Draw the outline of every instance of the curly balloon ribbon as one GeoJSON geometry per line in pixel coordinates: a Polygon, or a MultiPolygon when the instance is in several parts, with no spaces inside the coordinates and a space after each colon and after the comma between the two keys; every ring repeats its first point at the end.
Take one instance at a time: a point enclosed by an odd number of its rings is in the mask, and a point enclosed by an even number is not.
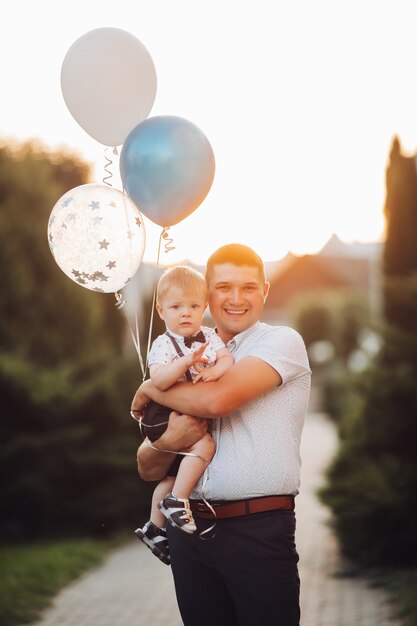
{"type": "MultiPolygon", "coordinates": [[[[107,174],[108,175],[103,177],[102,182],[110,186],[112,186],[111,182],[107,182],[114,176],[112,172],[109,168],[113,163],[112,159],[109,159],[106,153],[107,152],[109,148],[107,147],[104,152],[104,158],[105,158],[107,162],[105,166],[104,165],[104,169],[107,174]]],[[[114,155],[118,155],[117,147],[114,147],[112,151],[114,155]]]]}
{"type": "Polygon", "coordinates": [[[164,250],[166,254],[167,253],[175,249],[175,245],[172,245],[174,240],[173,239],[169,237],[169,227],[163,229],[160,239],[162,239],[162,238],[167,241],[166,242],[164,246],[164,250]]]}
{"type": "Polygon", "coordinates": [[[113,295],[115,295],[116,301],[116,305],[115,305],[118,310],[122,309],[125,306],[126,302],[123,297],[121,293],[117,292],[113,295]]]}
{"type": "Polygon", "coordinates": [[[213,516],[213,524],[199,534],[199,539],[206,540],[213,539],[216,533],[215,532],[216,521],[217,517],[214,509],[210,503],[206,499],[204,495],[204,490],[206,483],[208,479],[208,473],[203,480],[203,484],[201,488],[201,498],[204,503],[209,509],[213,516]]]}
{"type": "Polygon", "coordinates": [[[116,308],[122,312],[127,322],[138,357],[141,370],[143,377],[143,381],[145,378],[145,369],[140,349],[140,341],[138,320],[137,316],[137,312],[135,310],[135,333],[133,330],[132,326],[128,317],[124,309],[126,302],[122,295],[118,291],[113,295],[115,295],[116,301],[116,308]]]}

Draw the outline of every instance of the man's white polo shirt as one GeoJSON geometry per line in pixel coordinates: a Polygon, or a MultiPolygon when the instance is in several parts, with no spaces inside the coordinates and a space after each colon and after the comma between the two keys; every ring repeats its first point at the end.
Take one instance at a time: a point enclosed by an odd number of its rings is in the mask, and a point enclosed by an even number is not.
{"type": "Polygon", "coordinates": [[[254,326],[235,336],[227,345],[237,362],[250,355],[263,360],[276,370],[282,378],[283,383],[264,395],[252,400],[230,415],[212,421],[212,433],[217,445],[216,454],[191,496],[193,499],[203,497],[214,500],[233,500],[267,495],[298,494],[300,475],[300,448],[301,434],[308,405],[311,379],[311,372],[304,342],[298,332],[287,326],[272,326],[258,321],[254,326]]]}

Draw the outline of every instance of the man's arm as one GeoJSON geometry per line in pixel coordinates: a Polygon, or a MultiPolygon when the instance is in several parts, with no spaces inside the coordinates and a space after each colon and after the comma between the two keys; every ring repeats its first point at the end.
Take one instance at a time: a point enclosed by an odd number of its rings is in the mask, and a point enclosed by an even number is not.
{"type": "Polygon", "coordinates": [[[190,414],[199,417],[216,418],[227,415],[253,399],[270,391],[282,383],[282,379],[280,375],[274,368],[258,357],[248,356],[241,360],[226,372],[223,377],[216,381],[195,385],[191,383],[181,382],[177,383],[165,391],[160,391],[154,387],[150,381],[146,381],[140,388],[140,392],[137,396],[138,402],[132,408],[140,408],[140,397],[142,392],[151,399],[182,413],[190,414]]]}
{"type": "Polygon", "coordinates": [[[175,412],[171,412],[168,424],[167,429],[161,437],[150,446],[146,439],[138,449],[137,456],[138,470],[141,477],[145,480],[160,480],[165,476],[174,459],[174,455],[162,450],[169,450],[177,452],[187,449],[199,440],[207,431],[207,420],[192,417],[188,415],[181,415],[175,412]]]}

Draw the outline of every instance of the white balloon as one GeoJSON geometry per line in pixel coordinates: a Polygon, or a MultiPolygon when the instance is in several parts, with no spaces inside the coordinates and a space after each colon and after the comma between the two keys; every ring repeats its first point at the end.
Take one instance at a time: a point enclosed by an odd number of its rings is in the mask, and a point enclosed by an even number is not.
{"type": "Polygon", "coordinates": [[[109,146],[121,145],[131,130],[148,116],[155,100],[157,83],[155,68],[150,54],[141,42],[131,34],[118,28],[104,27],[88,32],[75,41],[66,54],[61,69],[61,88],[66,105],[74,118],[87,133],[102,144],[109,146]]]}
{"type": "Polygon", "coordinates": [[[48,225],[48,241],[54,259],[63,272],[75,282],[90,290],[109,293],[116,292],[126,285],[134,275],[141,264],[145,247],[145,231],[142,217],[136,205],[125,193],[106,185],[96,184],[85,184],[70,190],[61,197],[52,209],[48,225]]]}

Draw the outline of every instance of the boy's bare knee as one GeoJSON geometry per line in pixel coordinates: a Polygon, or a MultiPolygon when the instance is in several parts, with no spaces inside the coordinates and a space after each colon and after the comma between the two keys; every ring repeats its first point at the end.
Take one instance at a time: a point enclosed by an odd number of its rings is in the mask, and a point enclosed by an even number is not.
{"type": "Polygon", "coordinates": [[[206,447],[206,453],[209,458],[212,459],[216,451],[216,444],[213,438],[209,435],[207,438],[206,447]]]}

